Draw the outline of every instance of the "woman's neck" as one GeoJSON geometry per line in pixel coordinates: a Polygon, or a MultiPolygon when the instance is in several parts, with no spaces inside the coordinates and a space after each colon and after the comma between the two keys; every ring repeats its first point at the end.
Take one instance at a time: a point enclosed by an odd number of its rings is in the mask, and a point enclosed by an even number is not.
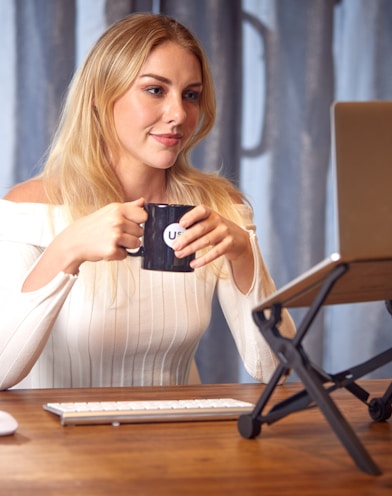
{"type": "Polygon", "coordinates": [[[167,202],[166,181],[166,170],[156,170],[156,169],[139,174],[131,172],[124,177],[119,178],[123,189],[124,195],[126,201],[133,201],[142,197],[148,202],[163,203],[167,202]]]}

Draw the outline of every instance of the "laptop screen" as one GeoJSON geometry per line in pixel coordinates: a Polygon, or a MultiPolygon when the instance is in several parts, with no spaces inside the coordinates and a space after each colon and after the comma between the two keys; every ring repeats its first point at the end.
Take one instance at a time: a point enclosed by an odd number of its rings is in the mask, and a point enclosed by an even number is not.
{"type": "Polygon", "coordinates": [[[372,102],[338,102],[332,107],[334,151],[336,182],[338,229],[338,241],[341,257],[358,260],[388,257],[392,255],[392,101],[374,101],[372,102]]]}

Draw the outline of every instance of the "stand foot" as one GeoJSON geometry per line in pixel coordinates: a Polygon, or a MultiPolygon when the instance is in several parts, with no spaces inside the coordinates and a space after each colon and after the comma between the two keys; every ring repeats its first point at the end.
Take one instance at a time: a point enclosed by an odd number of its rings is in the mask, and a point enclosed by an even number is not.
{"type": "Polygon", "coordinates": [[[392,408],[391,404],[385,402],[383,398],[375,398],[370,401],[369,407],[369,413],[371,417],[374,421],[380,422],[388,420],[392,414],[392,408]]]}
{"type": "Polygon", "coordinates": [[[254,418],[253,418],[251,414],[246,414],[240,416],[237,423],[238,429],[242,437],[249,439],[253,439],[259,435],[261,431],[261,422],[254,418]]]}

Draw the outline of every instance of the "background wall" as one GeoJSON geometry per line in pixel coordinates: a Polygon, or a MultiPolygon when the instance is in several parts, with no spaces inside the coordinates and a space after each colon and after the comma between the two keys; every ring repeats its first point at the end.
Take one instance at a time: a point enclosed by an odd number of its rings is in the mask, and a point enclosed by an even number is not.
{"type": "MultiPolygon", "coordinates": [[[[92,44],[110,23],[134,11],[162,12],[176,17],[190,27],[203,43],[211,62],[216,84],[218,107],[218,119],[214,131],[193,155],[195,166],[207,170],[221,168],[225,175],[240,185],[253,203],[261,248],[278,288],[322,259],[331,243],[330,126],[330,105],[335,100],[392,100],[392,2],[385,0],[136,0],[0,0],[0,87],[2,98],[0,117],[0,193],[1,197],[13,184],[37,174],[56,123],[63,96],[70,78],[92,44]]],[[[359,362],[390,346],[392,332],[390,318],[382,302],[328,307],[318,317],[305,342],[314,360],[333,372],[359,362]]],[[[197,358],[203,382],[250,381],[240,363],[229,332],[217,307],[209,330],[199,348],[197,358]]],[[[372,375],[379,377],[392,377],[392,363],[372,375]]],[[[304,310],[294,310],[292,314],[298,323],[304,310]]]]}

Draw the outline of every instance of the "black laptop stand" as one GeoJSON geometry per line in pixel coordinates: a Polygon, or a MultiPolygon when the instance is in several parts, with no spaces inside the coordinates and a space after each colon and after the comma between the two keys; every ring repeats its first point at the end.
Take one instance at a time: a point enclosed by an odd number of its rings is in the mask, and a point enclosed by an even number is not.
{"type": "MultiPolygon", "coordinates": [[[[254,438],[260,434],[262,423],[270,424],[292,413],[317,406],[322,412],[340,440],[357,465],[362,471],[377,476],[382,473],[332,399],[330,394],[338,388],[344,388],[368,406],[371,418],[376,421],[386,421],[392,414],[392,381],[382,398],[375,398],[368,402],[370,394],[355,381],[368,373],[392,361],[392,348],[361,364],[336,374],[329,374],[311,362],[302,345],[303,340],[316,316],[337,280],[350,269],[348,264],[341,264],[332,269],[327,276],[297,329],[297,334],[291,339],[283,337],[277,327],[281,319],[281,306],[278,302],[271,305],[269,318],[265,314],[265,309],[253,311],[253,317],[263,336],[279,360],[278,366],[251,414],[241,415],[238,421],[238,428],[241,435],[246,438],[254,438]],[[287,375],[292,368],[304,385],[303,390],[274,405],[266,414],[262,412],[281,378],[287,375]]],[[[392,316],[392,302],[388,300],[385,305],[392,316]]]]}

